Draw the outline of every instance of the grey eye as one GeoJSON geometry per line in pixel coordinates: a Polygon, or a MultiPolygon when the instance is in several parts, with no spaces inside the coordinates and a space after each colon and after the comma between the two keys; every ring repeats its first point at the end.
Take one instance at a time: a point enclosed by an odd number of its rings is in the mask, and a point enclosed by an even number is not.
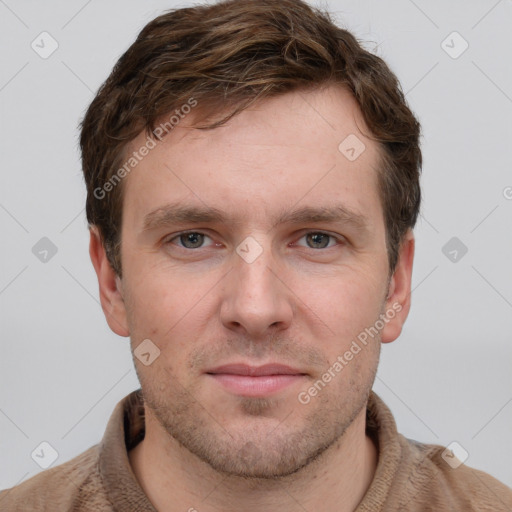
{"type": "Polygon", "coordinates": [[[194,232],[182,234],[178,237],[183,247],[191,249],[200,247],[204,241],[205,235],[200,233],[194,232]]]}
{"type": "Polygon", "coordinates": [[[331,236],[325,233],[310,233],[306,235],[306,239],[308,244],[311,248],[326,248],[329,244],[331,236]]]}

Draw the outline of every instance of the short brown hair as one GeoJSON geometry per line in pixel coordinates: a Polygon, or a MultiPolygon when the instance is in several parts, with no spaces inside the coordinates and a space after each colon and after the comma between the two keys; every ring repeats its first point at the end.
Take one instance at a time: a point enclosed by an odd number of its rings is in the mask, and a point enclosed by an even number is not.
{"type": "Polygon", "coordinates": [[[116,273],[122,275],[120,256],[123,185],[106,187],[120,170],[128,143],[144,130],[154,141],[156,125],[161,118],[193,99],[205,118],[214,113],[226,114],[221,119],[199,128],[211,129],[223,124],[255,101],[293,91],[337,83],[352,92],[371,134],[365,134],[379,143],[381,159],[378,175],[379,194],[384,214],[390,276],[396,267],[400,245],[407,230],[414,227],[419,211],[421,195],[419,182],[422,160],[419,144],[420,125],[408,106],[397,78],[381,58],[364,49],[350,32],[335,25],[328,14],[299,0],[226,0],[213,4],[172,10],[158,17],[145,26],[129,49],[121,56],[89,107],[81,124],[80,142],[84,175],[87,188],[86,214],[89,224],[98,226],[109,261],[116,273]],[[104,197],[97,197],[102,189],[104,197]]]}

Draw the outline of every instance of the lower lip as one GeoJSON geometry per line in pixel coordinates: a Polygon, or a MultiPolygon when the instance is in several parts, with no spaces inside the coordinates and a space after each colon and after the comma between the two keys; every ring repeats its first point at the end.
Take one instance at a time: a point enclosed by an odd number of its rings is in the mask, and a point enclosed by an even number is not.
{"type": "Polygon", "coordinates": [[[254,397],[263,396],[277,392],[289,386],[302,380],[305,375],[295,374],[291,375],[287,374],[259,376],[252,376],[228,374],[208,374],[229,391],[238,395],[250,397],[254,397]]]}

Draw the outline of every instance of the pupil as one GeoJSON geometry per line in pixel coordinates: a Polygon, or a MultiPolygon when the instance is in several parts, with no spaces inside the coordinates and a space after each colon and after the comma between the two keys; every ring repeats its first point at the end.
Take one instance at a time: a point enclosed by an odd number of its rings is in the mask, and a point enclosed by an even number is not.
{"type": "Polygon", "coordinates": [[[203,234],[197,233],[189,233],[182,235],[182,236],[181,240],[184,246],[188,248],[195,248],[200,246],[203,240],[202,239],[203,234]]]}
{"type": "MultiPolygon", "coordinates": [[[[312,241],[313,244],[319,244],[320,242],[322,248],[326,247],[328,243],[328,236],[324,234],[320,233],[316,233],[308,235],[312,241]],[[327,243],[322,244],[321,242],[323,237],[324,241],[327,241],[327,243]]],[[[318,248],[318,245],[317,247],[314,248],[318,248]]]]}

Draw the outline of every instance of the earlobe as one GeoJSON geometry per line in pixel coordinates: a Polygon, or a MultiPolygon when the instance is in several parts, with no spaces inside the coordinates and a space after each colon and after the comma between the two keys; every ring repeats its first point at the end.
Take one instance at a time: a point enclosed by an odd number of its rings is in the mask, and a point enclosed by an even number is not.
{"type": "Polygon", "coordinates": [[[112,331],[121,336],[125,337],[129,336],[129,330],[127,320],[127,315],[122,292],[122,282],[113,269],[108,260],[97,226],[90,226],[90,240],[89,251],[92,263],[97,274],[100,296],[100,302],[108,324],[112,331]]]}
{"type": "Polygon", "coordinates": [[[411,287],[415,242],[413,231],[409,229],[404,238],[400,248],[398,260],[394,273],[390,280],[387,298],[385,304],[385,314],[387,321],[381,333],[381,339],[382,343],[388,343],[394,341],[400,334],[409,312],[411,301],[411,287]]]}

